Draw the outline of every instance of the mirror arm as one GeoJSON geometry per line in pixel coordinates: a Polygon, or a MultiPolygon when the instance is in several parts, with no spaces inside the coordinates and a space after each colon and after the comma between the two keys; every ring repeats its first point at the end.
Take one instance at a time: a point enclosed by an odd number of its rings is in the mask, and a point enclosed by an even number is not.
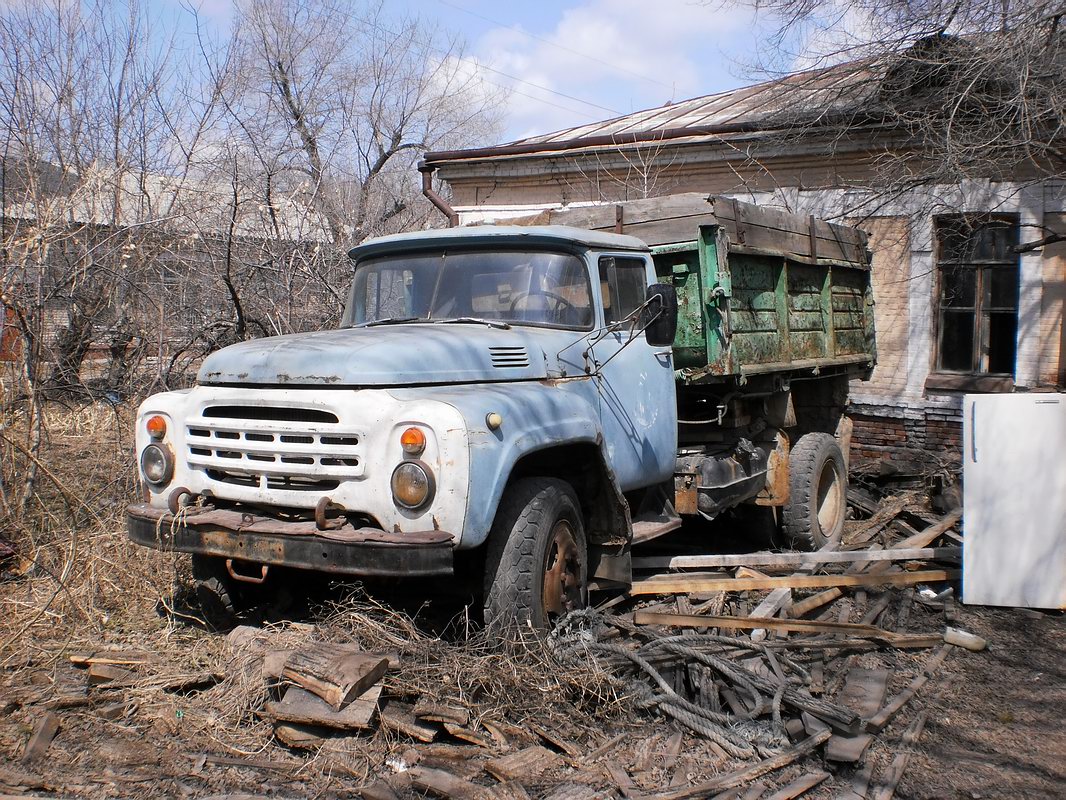
{"type": "MultiPolygon", "coordinates": [[[[638,330],[636,329],[637,321],[640,317],[641,312],[648,308],[653,300],[662,296],[654,294],[625,318],[615,323],[613,329],[618,329],[627,321],[631,320],[630,331],[630,337],[608,359],[591,371],[586,370],[588,375],[596,375],[609,363],[635,340],[636,336],[646,331],[664,311],[662,308],[650,317],[646,324],[638,330]]],[[[595,342],[591,342],[583,355],[587,359],[594,345],[603,338],[602,336],[595,342]]],[[[609,326],[604,329],[604,336],[611,331],[613,327],[609,326]]],[[[663,303],[660,298],[660,305],[663,303]]]]}

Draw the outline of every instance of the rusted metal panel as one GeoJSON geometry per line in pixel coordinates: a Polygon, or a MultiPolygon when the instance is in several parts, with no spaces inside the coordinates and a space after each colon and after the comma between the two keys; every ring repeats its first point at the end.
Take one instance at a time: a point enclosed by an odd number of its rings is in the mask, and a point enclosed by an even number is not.
{"type": "Polygon", "coordinates": [[[409,534],[393,534],[365,529],[351,529],[355,535],[350,538],[334,538],[335,531],[290,535],[283,523],[268,526],[260,521],[259,530],[235,530],[219,525],[201,525],[185,524],[163,511],[162,520],[150,518],[160,510],[147,506],[132,506],[127,515],[128,535],[135,543],[166,551],[198,553],[268,565],[279,565],[345,575],[388,576],[451,575],[453,570],[453,536],[445,532],[431,531],[409,534]]]}
{"type": "Polygon", "coordinates": [[[675,496],[674,503],[677,513],[681,515],[695,515],[698,511],[698,493],[697,489],[698,481],[694,471],[674,474],[675,496]]]}

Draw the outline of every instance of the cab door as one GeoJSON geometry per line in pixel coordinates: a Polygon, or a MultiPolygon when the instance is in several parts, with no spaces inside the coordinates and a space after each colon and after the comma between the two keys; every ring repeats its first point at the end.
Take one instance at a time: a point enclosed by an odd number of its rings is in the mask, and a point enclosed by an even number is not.
{"type": "Polygon", "coordinates": [[[595,338],[588,357],[595,377],[605,449],[620,486],[625,491],[666,481],[673,474],[677,442],[677,412],[671,347],[650,347],[640,329],[639,310],[645,301],[648,286],[655,281],[651,257],[630,254],[600,255],[594,272],[598,275],[600,306],[604,325],[613,329],[595,338]]]}

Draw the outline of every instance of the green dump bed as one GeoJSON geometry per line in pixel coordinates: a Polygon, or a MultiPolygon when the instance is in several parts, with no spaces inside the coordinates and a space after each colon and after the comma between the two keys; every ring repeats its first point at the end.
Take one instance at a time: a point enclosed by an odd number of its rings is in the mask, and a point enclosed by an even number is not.
{"type": "Polygon", "coordinates": [[[699,384],[722,377],[776,372],[819,371],[831,367],[859,374],[868,371],[876,360],[869,255],[866,234],[858,229],[714,196],[684,194],[550,213],[549,223],[620,232],[638,237],[652,246],[659,280],[676,286],[679,300],[679,328],[673,351],[680,381],[699,384]]]}

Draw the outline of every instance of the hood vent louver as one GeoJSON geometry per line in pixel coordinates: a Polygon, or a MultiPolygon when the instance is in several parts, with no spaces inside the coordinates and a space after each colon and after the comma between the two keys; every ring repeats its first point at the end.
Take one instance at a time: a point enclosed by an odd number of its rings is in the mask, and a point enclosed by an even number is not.
{"type": "Polygon", "coordinates": [[[503,369],[512,368],[525,368],[529,367],[529,356],[524,346],[494,346],[489,348],[491,360],[494,367],[503,369]]]}

